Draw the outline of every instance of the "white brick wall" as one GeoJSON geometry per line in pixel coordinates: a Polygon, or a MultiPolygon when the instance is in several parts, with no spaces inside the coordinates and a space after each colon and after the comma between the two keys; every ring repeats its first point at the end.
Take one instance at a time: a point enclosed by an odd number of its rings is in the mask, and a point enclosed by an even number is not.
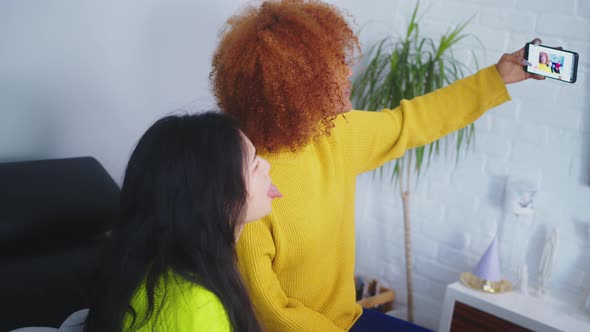
{"type": "MultiPolygon", "coordinates": [[[[476,51],[480,67],[495,63],[503,52],[513,52],[538,35],[549,45],[560,45],[578,52],[581,58],[577,84],[572,85],[551,80],[540,82],[530,81],[508,87],[513,101],[492,110],[476,123],[476,148],[462,157],[455,167],[454,156],[434,161],[415,191],[412,206],[413,245],[415,272],[415,306],[417,322],[434,330],[437,326],[446,284],[456,281],[460,272],[472,270],[492,239],[496,223],[502,221],[502,193],[507,176],[514,176],[533,180],[540,187],[536,199],[536,212],[532,225],[527,259],[532,285],[535,280],[545,229],[557,226],[560,232],[560,248],[551,287],[554,296],[577,304],[590,289],[590,240],[584,238],[584,226],[590,224],[590,91],[587,78],[590,55],[590,2],[581,0],[562,1],[557,7],[549,0],[502,1],[480,0],[422,1],[422,31],[433,36],[472,17],[472,21],[467,30],[483,42],[485,49],[476,51]]],[[[406,300],[403,243],[403,226],[401,205],[396,186],[363,173],[358,180],[357,213],[357,270],[381,278],[398,292],[396,315],[404,317],[406,300]]],[[[391,7],[391,1],[382,0],[358,3],[351,1],[334,1],[355,16],[358,25],[371,25],[382,1],[391,7]]],[[[389,13],[392,19],[403,21],[402,28],[408,21],[415,1],[397,1],[397,11],[389,13]]],[[[472,40],[464,43],[463,47],[472,49],[480,46],[472,40]]],[[[361,34],[362,41],[379,39],[361,34]]],[[[399,35],[405,31],[393,31],[399,35]]]]}

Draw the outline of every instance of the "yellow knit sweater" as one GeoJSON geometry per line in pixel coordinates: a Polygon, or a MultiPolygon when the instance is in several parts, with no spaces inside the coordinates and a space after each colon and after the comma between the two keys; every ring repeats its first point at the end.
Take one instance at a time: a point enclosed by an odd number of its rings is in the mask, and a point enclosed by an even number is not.
{"type": "Polygon", "coordinates": [[[362,309],[355,301],[354,271],[355,249],[354,198],[356,176],[401,156],[409,149],[430,143],[473,122],[487,110],[509,100],[509,95],[494,65],[435,92],[408,101],[404,100],[397,109],[378,112],[352,111],[338,117],[330,135],[317,138],[305,147],[295,152],[287,151],[272,153],[264,156],[270,162],[273,181],[285,196],[275,201],[271,215],[246,226],[238,243],[238,263],[264,331],[318,331],[323,332],[348,330],[361,315],[362,309]]]}

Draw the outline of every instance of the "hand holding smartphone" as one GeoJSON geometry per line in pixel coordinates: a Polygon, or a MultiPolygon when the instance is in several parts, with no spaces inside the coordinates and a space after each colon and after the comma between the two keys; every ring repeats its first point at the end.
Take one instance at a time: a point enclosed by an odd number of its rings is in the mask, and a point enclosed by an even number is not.
{"type": "Polygon", "coordinates": [[[577,76],[578,54],[575,52],[539,45],[532,43],[527,43],[524,48],[524,58],[527,59],[530,65],[525,66],[525,71],[527,72],[570,83],[575,83],[577,76]]]}

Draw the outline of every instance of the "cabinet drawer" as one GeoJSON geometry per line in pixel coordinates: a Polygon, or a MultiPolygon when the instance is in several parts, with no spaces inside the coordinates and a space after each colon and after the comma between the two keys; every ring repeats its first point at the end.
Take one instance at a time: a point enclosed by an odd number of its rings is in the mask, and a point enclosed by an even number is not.
{"type": "Polygon", "coordinates": [[[472,307],[463,303],[455,301],[450,330],[452,332],[495,332],[499,331],[506,332],[511,332],[532,331],[521,326],[485,312],[472,307]]]}

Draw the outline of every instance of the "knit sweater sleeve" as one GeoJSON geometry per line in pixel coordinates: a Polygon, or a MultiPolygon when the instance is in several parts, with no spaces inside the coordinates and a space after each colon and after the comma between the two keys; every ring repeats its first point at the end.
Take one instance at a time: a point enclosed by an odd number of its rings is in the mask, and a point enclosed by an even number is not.
{"type": "Polygon", "coordinates": [[[401,157],[406,150],[426,145],[443,137],[472,123],[488,110],[511,99],[502,79],[494,66],[490,66],[473,75],[453,83],[448,86],[422,96],[409,100],[402,100],[400,106],[392,110],[386,109],[379,112],[352,111],[344,114],[336,120],[336,127],[347,147],[347,159],[356,174],[376,168],[393,159],[401,157]]]}
{"type": "Polygon", "coordinates": [[[307,307],[296,299],[288,297],[282,289],[278,279],[272,267],[272,263],[276,252],[276,248],[272,236],[268,218],[246,225],[237,246],[238,258],[238,265],[243,279],[246,284],[258,318],[265,331],[279,331],[283,332],[296,331],[311,331],[344,332],[325,316],[307,307]]]}

